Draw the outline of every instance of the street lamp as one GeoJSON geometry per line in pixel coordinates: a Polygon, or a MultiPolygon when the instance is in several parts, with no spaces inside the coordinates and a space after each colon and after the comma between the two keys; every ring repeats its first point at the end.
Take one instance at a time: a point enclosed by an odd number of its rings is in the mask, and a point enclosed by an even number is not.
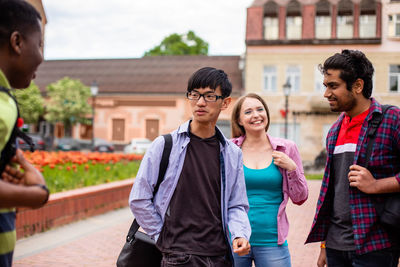
{"type": "Polygon", "coordinates": [[[283,90],[285,97],[285,133],[285,139],[289,138],[288,137],[288,100],[290,93],[291,85],[288,77],[287,80],[285,84],[283,86],[283,90]]]}
{"type": "Polygon", "coordinates": [[[95,116],[95,99],[98,93],[98,85],[96,81],[94,80],[91,85],[90,87],[92,98],[92,135],[91,137],[92,149],[94,149],[94,134],[95,116]]]}

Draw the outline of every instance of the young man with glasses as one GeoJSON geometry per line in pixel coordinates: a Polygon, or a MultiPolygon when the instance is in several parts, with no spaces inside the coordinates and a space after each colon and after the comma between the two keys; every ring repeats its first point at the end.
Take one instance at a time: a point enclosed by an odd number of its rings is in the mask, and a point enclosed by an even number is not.
{"type": "Polygon", "coordinates": [[[168,169],[157,193],[153,199],[153,192],[158,176],[158,169],[164,145],[164,137],[157,137],[145,154],[138,172],[130,197],[130,207],[137,221],[146,232],[156,240],[157,244],[163,255],[162,266],[224,266],[233,266],[232,252],[242,255],[248,254],[250,247],[248,241],[251,230],[247,215],[248,205],[242,166],[242,155],[239,148],[226,139],[216,125],[220,112],[228,107],[231,101],[230,94],[233,88],[224,71],[209,67],[205,67],[195,72],[188,81],[188,86],[186,95],[192,110],[193,118],[180,126],[172,133],[173,145],[169,160],[168,169]]]}

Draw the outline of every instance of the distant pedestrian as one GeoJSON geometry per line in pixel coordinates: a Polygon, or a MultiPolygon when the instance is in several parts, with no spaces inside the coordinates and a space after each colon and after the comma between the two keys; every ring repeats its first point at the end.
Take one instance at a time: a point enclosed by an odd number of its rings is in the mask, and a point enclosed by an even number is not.
{"type": "Polygon", "coordinates": [[[231,122],[233,142],[241,148],[243,153],[244,173],[246,184],[248,200],[250,205],[249,216],[252,232],[250,240],[251,250],[249,255],[241,256],[235,255],[235,267],[251,267],[253,260],[256,267],[291,267],[290,255],[286,239],[289,231],[289,224],[285,209],[290,197],[293,203],[300,205],[308,199],[308,189],[299,153],[295,143],[285,139],[270,136],[267,132],[270,124],[270,118],[268,106],[258,94],[250,93],[240,98],[236,103],[233,109],[231,122]]]}
{"type": "Polygon", "coordinates": [[[320,254],[317,265],[321,267],[326,265],[330,267],[345,266],[397,267],[399,258],[399,247],[390,238],[388,231],[384,228],[377,215],[374,203],[381,197],[385,198],[387,193],[400,191],[400,108],[394,107],[387,110],[377,131],[370,158],[366,159],[366,150],[370,137],[367,136],[374,116],[382,114],[382,105],[371,97],[373,86],[373,77],[374,69],[371,63],[361,51],[351,50],[344,50],[328,58],[320,68],[324,75],[324,84],[326,88],[324,96],[329,102],[331,110],[335,112],[342,112],[329,131],[326,142],[327,152],[327,161],[316,212],[311,231],[306,242],[313,242],[322,241],[320,254]],[[365,160],[370,160],[368,169],[364,168],[365,160]]]}
{"type": "Polygon", "coordinates": [[[186,95],[192,111],[193,118],[181,125],[178,129],[171,133],[173,140],[173,145],[165,177],[159,188],[158,193],[153,197],[153,192],[158,176],[158,169],[164,145],[164,137],[157,137],[147,151],[141,163],[130,197],[130,206],[135,217],[142,228],[157,241],[157,245],[163,255],[162,266],[232,266],[232,251],[240,255],[248,254],[250,248],[248,241],[251,231],[247,215],[248,205],[243,174],[242,155],[239,148],[224,137],[222,133],[216,126],[217,119],[221,111],[227,109],[231,101],[230,95],[232,86],[225,72],[211,67],[205,67],[195,72],[189,79],[186,95]]]}
{"type": "Polygon", "coordinates": [[[38,65],[43,61],[42,52],[42,40],[41,17],[34,7],[22,0],[0,0],[0,149],[1,153],[0,160],[0,172],[2,172],[0,182],[0,266],[5,267],[12,265],[12,258],[16,240],[15,221],[15,207],[25,206],[30,207],[40,207],[47,202],[49,193],[42,175],[24,158],[21,151],[16,149],[15,126],[17,122],[18,113],[16,103],[9,91],[11,87],[20,89],[28,87],[35,74],[38,65]],[[20,165],[24,172],[12,168],[5,165],[12,162],[20,165]]]}

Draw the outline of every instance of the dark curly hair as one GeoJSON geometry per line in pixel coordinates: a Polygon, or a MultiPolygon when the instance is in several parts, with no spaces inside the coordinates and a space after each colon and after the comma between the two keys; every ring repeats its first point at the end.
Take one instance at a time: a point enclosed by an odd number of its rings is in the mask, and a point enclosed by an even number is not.
{"type": "Polygon", "coordinates": [[[39,19],[41,21],[41,17],[39,13],[32,5],[25,1],[21,0],[0,0],[0,46],[5,45],[8,41],[12,33],[16,31],[20,32],[22,36],[26,35],[31,31],[40,29],[39,19]]]}
{"type": "Polygon", "coordinates": [[[188,93],[195,89],[205,88],[209,87],[211,89],[216,90],[219,86],[221,91],[223,98],[229,97],[232,91],[232,85],[228,78],[228,75],[222,70],[217,69],[210,67],[205,67],[200,69],[193,73],[188,82],[187,91],[188,93]]]}
{"type": "Polygon", "coordinates": [[[344,49],[341,53],[337,53],[325,60],[324,64],[319,66],[320,71],[324,74],[330,69],[340,70],[340,78],[346,82],[347,91],[348,89],[350,92],[355,81],[359,78],[364,81],[364,85],[362,93],[365,98],[370,98],[372,91],[372,78],[374,73],[374,69],[372,63],[367,58],[363,52],[356,50],[352,50],[344,49]]]}

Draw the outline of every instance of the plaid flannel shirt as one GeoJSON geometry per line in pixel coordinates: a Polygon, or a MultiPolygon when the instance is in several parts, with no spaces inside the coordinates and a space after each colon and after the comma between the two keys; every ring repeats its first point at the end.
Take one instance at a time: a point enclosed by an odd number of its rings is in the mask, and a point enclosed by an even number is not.
{"type": "MultiPolygon", "coordinates": [[[[349,202],[353,227],[354,238],[357,254],[362,254],[386,248],[392,246],[387,233],[377,221],[377,215],[374,206],[374,201],[383,201],[382,195],[369,195],[362,192],[356,188],[349,187],[349,202]]],[[[377,131],[372,151],[368,169],[376,179],[396,176],[395,177],[400,184],[400,109],[397,107],[392,107],[387,110],[377,131]]],[[[326,142],[327,154],[327,161],[319,198],[317,204],[315,217],[308,237],[305,243],[321,241],[325,240],[330,222],[330,217],[332,209],[333,185],[330,181],[330,174],[334,148],[344,115],[344,113],[342,113],[329,131],[326,142]]],[[[368,139],[369,122],[372,118],[375,112],[382,113],[382,106],[373,98],[371,98],[371,104],[368,115],[363,123],[360,133],[353,163],[364,166],[368,139]]]]}

